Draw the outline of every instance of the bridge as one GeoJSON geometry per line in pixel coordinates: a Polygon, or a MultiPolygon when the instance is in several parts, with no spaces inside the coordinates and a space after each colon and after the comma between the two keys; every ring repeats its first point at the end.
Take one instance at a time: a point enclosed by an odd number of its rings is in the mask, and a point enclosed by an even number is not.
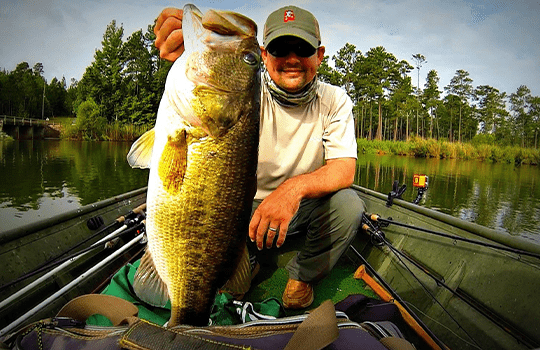
{"type": "Polygon", "coordinates": [[[29,118],[22,118],[10,116],[0,115],[0,130],[17,140],[28,140],[50,138],[57,138],[61,135],[57,126],[55,129],[55,125],[58,126],[58,123],[51,122],[46,120],[29,118]]]}

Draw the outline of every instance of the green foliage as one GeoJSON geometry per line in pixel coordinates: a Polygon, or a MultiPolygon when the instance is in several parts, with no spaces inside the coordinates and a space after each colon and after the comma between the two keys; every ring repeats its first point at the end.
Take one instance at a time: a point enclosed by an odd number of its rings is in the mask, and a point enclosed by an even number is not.
{"type": "Polygon", "coordinates": [[[496,139],[494,135],[492,134],[479,134],[475,135],[471,141],[471,142],[474,146],[478,147],[482,145],[493,145],[496,143],[496,139]]]}
{"type": "Polygon", "coordinates": [[[411,151],[416,157],[431,158],[440,158],[441,145],[434,139],[425,139],[418,137],[414,137],[410,139],[411,147],[411,151]]]}
{"type": "MultiPolygon", "coordinates": [[[[83,101],[89,98],[94,99],[99,106],[100,114],[106,118],[109,123],[132,123],[138,125],[146,125],[155,124],[156,114],[165,85],[166,75],[172,64],[162,61],[156,48],[152,45],[155,38],[153,31],[153,26],[149,26],[145,35],[141,30],[134,32],[124,43],[122,26],[118,27],[113,20],[107,28],[102,41],[102,49],[97,51],[93,62],[87,69],[81,81],[78,85],[78,101],[83,101]]],[[[115,131],[112,135],[118,135],[115,131]]]]}
{"type": "Polygon", "coordinates": [[[359,155],[364,154],[379,154],[377,155],[389,154],[427,158],[439,158],[462,159],[469,160],[473,159],[490,162],[500,162],[520,164],[536,165],[540,165],[540,150],[532,148],[510,147],[500,147],[495,144],[481,143],[474,144],[470,143],[449,142],[445,140],[438,140],[431,138],[426,139],[419,137],[412,137],[408,142],[398,141],[387,141],[369,140],[364,138],[357,139],[358,151],[359,155]]]}
{"type": "Polygon", "coordinates": [[[479,159],[485,161],[491,161],[495,159],[492,156],[492,149],[494,148],[487,144],[479,144],[475,146],[476,148],[477,159],[479,159]]]}
{"type": "Polygon", "coordinates": [[[155,123],[156,114],[164,87],[167,74],[172,64],[161,60],[157,49],[152,45],[155,38],[152,26],[148,26],[146,34],[141,30],[134,32],[124,43],[123,39],[124,29],[113,21],[107,26],[100,49],[96,51],[93,62],[86,70],[81,81],[73,80],[68,88],[65,78],[60,79],[54,78],[47,84],[43,77],[44,69],[42,63],[36,63],[32,69],[27,62],[20,63],[13,72],[0,71],[0,114],[36,118],[41,118],[43,105],[44,118],[54,119],[58,116],[78,116],[76,126],[69,122],[65,124],[63,137],[83,139],[131,139],[133,135],[155,123]],[[138,127],[118,127],[119,124],[134,124],[138,127]]]}
{"type": "Polygon", "coordinates": [[[318,78],[322,81],[333,85],[337,85],[337,86],[341,85],[341,76],[336,70],[329,66],[328,62],[329,56],[324,56],[324,58],[321,64],[318,69],[318,78]]]}
{"type": "Polygon", "coordinates": [[[515,164],[519,164],[538,165],[540,161],[540,153],[538,149],[522,148],[517,148],[516,151],[514,158],[515,160],[515,164]]]}
{"type": "Polygon", "coordinates": [[[91,99],[80,104],[77,111],[76,130],[78,136],[84,140],[103,140],[103,132],[108,120],[99,114],[99,106],[91,99]]]}
{"type": "MultiPolygon", "coordinates": [[[[461,69],[457,70],[449,85],[444,88],[446,94],[442,98],[437,71],[433,69],[429,70],[423,92],[419,87],[413,89],[411,77],[407,75],[415,68],[417,69],[417,86],[420,80],[420,68],[427,63],[426,57],[421,54],[412,55],[414,67],[404,60],[400,60],[381,46],[372,48],[364,54],[349,42],[332,57],[334,61],[333,69],[326,56],[319,70],[319,76],[321,80],[340,86],[347,91],[355,105],[354,110],[357,137],[362,138],[384,140],[407,140],[412,136],[442,140],[470,142],[480,142],[474,138],[478,134],[493,134],[496,144],[504,146],[518,145],[538,148],[540,139],[540,97],[533,97],[525,86],[520,87],[516,93],[507,97],[507,94],[487,85],[473,87],[473,81],[468,72],[461,69]]],[[[432,144],[433,154],[439,147],[442,157],[456,157],[461,154],[466,157],[472,157],[468,149],[461,149],[455,146],[443,144],[437,145],[432,144]]]]}
{"type": "Polygon", "coordinates": [[[14,139],[12,137],[5,133],[0,131],[0,141],[14,141],[14,139]]]}
{"type": "Polygon", "coordinates": [[[143,134],[151,128],[147,125],[137,125],[115,122],[115,123],[107,125],[104,132],[104,139],[110,140],[121,141],[133,141],[140,137],[143,134]]]}
{"type": "Polygon", "coordinates": [[[66,98],[65,79],[61,79],[53,78],[49,84],[43,77],[44,69],[42,64],[37,62],[32,69],[27,62],[20,62],[13,71],[0,71],[0,115],[18,116],[20,117],[41,119],[50,118],[60,115],[66,115],[70,113],[69,107],[65,103],[66,98]]]}

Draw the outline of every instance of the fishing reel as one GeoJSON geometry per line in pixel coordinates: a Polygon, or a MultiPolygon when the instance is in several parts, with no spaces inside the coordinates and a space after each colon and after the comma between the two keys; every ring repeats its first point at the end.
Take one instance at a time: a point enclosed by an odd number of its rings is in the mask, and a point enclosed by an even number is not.
{"type": "Polygon", "coordinates": [[[376,214],[365,214],[365,212],[362,216],[362,229],[369,233],[370,237],[370,242],[375,246],[384,246],[386,238],[384,233],[380,230],[382,227],[386,227],[390,224],[377,221],[378,215],[376,214]]]}

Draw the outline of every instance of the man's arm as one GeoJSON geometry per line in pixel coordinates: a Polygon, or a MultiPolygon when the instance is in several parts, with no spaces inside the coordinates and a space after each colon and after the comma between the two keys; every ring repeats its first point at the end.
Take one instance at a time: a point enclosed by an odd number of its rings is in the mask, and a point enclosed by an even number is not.
{"type": "Polygon", "coordinates": [[[284,243],[289,224],[292,218],[297,211],[301,200],[305,198],[318,198],[350,186],[354,180],[356,162],[356,158],[338,158],[327,160],[326,164],[313,172],[296,176],[285,181],[261,203],[253,215],[249,228],[249,235],[251,240],[256,242],[259,250],[263,249],[263,242],[265,234],[267,234],[266,247],[271,248],[276,233],[268,230],[269,227],[279,229],[279,236],[275,245],[279,247],[284,243]]]}

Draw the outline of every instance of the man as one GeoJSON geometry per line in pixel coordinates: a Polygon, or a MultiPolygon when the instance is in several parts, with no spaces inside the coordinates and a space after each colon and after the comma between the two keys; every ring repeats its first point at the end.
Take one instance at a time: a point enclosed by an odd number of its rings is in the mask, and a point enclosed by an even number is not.
{"type": "MultiPolygon", "coordinates": [[[[272,248],[274,242],[279,249],[284,243],[287,235],[299,232],[306,234],[306,241],[300,253],[288,263],[289,278],[283,296],[283,305],[287,308],[298,309],[308,307],[313,301],[313,283],[327,275],[354,238],[365,204],[349,187],[354,180],[357,152],[351,100],[341,88],[317,81],[316,73],[324,57],[325,49],[321,42],[318,22],[310,12],[294,6],[286,6],[270,14],[264,28],[264,44],[260,49],[265,68],[262,78],[261,95],[261,115],[259,153],[257,176],[257,191],[253,205],[252,217],[249,227],[249,237],[259,250],[272,248]]],[[[165,9],[158,18],[154,31],[157,37],[155,44],[162,58],[173,61],[183,53],[182,11],[177,9],[165,9]]],[[[250,255],[254,255],[256,249],[251,249],[250,255]]]]}

